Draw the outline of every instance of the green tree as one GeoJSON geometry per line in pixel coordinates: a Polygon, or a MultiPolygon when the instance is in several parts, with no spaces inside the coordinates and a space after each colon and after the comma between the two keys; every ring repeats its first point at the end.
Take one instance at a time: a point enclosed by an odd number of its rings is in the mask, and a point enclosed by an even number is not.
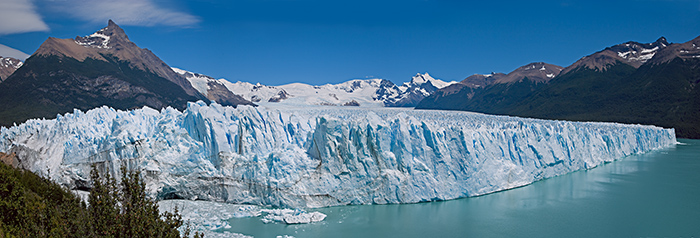
{"type": "MultiPolygon", "coordinates": [[[[119,184],[108,172],[101,176],[96,166],[92,167],[91,176],[93,186],[88,198],[89,206],[68,189],[28,171],[13,168],[0,162],[0,238],[11,237],[180,237],[179,227],[183,225],[182,219],[177,210],[160,214],[157,203],[147,196],[144,183],[140,177],[140,173],[121,168],[123,178],[119,184]]],[[[190,237],[190,229],[188,224],[182,235],[190,237]]],[[[203,234],[196,233],[193,237],[201,237],[203,234]]]]}
{"type": "MultiPolygon", "coordinates": [[[[121,181],[117,187],[116,182],[107,172],[102,178],[94,165],[90,174],[93,181],[93,189],[90,195],[90,212],[93,222],[92,226],[95,236],[108,237],[180,237],[179,227],[184,224],[176,207],[174,213],[166,212],[160,215],[157,203],[146,194],[145,184],[140,175],[140,171],[129,171],[124,167],[119,168],[122,175],[121,181]]],[[[188,237],[190,233],[189,225],[185,227],[184,236],[188,237]]],[[[203,235],[195,232],[194,237],[200,237],[203,235]]]]}

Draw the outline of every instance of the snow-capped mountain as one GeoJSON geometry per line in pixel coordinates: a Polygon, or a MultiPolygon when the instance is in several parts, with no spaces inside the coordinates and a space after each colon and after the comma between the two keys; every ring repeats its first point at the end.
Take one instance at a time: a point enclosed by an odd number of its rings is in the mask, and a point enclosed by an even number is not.
{"type": "Polygon", "coordinates": [[[191,96],[201,96],[189,83],[185,78],[177,74],[150,50],[138,47],[134,42],[130,41],[124,30],[110,19],[107,27],[103,28],[92,34],[84,37],[78,36],[73,39],[59,39],[51,37],[45,41],[33,55],[38,55],[46,57],[53,56],[73,58],[81,62],[88,58],[108,62],[116,60],[128,62],[128,66],[153,73],[178,85],[191,96]]]}
{"type": "Polygon", "coordinates": [[[410,81],[398,86],[390,81],[382,79],[356,79],[337,84],[327,84],[318,86],[301,83],[295,83],[276,86],[268,86],[259,83],[255,84],[240,81],[233,83],[223,79],[215,79],[208,76],[180,69],[172,68],[177,72],[186,77],[197,90],[207,96],[212,84],[224,85],[233,94],[240,95],[245,99],[255,103],[279,103],[293,105],[318,105],[374,107],[380,106],[401,107],[413,107],[421,100],[437,90],[458,82],[447,82],[431,77],[428,73],[415,75],[410,81]]]}
{"type": "Polygon", "coordinates": [[[571,65],[562,70],[562,75],[579,68],[586,68],[601,71],[605,71],[611,66],[619,62],[638,68],[643,64],[652,59],[659,50],[666,48],[669,44],[665,37],[660,37],[658,40],[652,43],[640,43],[632,41],[608,47],[603,50],[582,58],[571,65]]]}
{"type": "Polygon", "coordinates": [[[58,114],[70,112],[76,109],[87,110],[105,105],[121,109],[139,108],[146,106],[154,108],[173,107],[181,110],[185,108],[188,101],[207,100],[205,96],[194,89],[188,80],[176,73],[150,50],[138,47],[135,43],[130,41],[123,29],[110,20],[107,26],[87,36],[64,39],[49,37],[20,68],[0,84],[0,125],[7,126],[22,122],[32,118],[54,118],[58,114]]]}
{"type": "Polygon", "coordinates": [[[4,81],[4,80],[17,70],[18,68],[22,66],[23,62],[21,60],[9,57],[4,57],[0,56],[0,82],[4,81]]]}
{"type": "Polygon", "coordinates": [[[700,59],[700,35],[692,40],[684,43],[667,45],[668,47],[658,51],[658,55],[654,57],[649,62],[656,65],[664,63],[667,63],[677,58],[685,60],[690,59],[700,59]]]}
{"type": "Polygon", "coordinates": [[[412,77],[411,81],[404,83],[400,86],[396,87],[398,95],[393,92],[384,101],[385,106],[397,107],[414,107],[423,99],[438,90],[457,83],[458,82],[445,82],[441,80],[435,79],[427,73],[423,74],[419,73],[412,77]]]}
{"type": "Polygon", "coordinates": [[[382,106],[382,102],[374,99],[376,92],[380,87],[383,80],[379,79],[370,79],[368,80],[352,80],[338,84],[329,84],[317,86],[300,83],[295,83],[277,86],[267,86],[259,83],[255,84],[244,82],[229,83],[225,84],[232,92],[242,95],[246,98],[254,102],[267,103],[277,103],[297,105],[313,105],[358,106],[367,107],[382,106]]]}
{"type": "Polygon", "coordinates": [[[187,79],[196,90],[207,97],[207,99],[214,101],[225,106],[248,105],[254,105],[254,104],[240,96],[233,93],[225,86],[223,82],[229,82],[225,80],[217,80],[212,77],[176,68],[172,68],[173,71],[187,79]]]}
{"type": "Polygon", "coordinates": [[[123,165],[142,172],[149,194],[161,198],[179,198],[300,208],[358,204],[412,203],[474,196],[526,185],[536,181],[578,170],[587,169],[634,154],[671,146],[676,143],[674,130],[650,126],[539,120],[452,111],[430,111],[399,108],[307,107],[298,108],[277,104],[258,106],[224,107],[215,103],[208,105],[202,101],[190,104],[181,112],[169,107],[159,111],[149,108],[126,111],[103,107],[84,112],[78,110],[51,120],[32,120],[20,125],[0,130],[0,152],[17,155],[19,166],[75,189],[88,189],[91,165],[120,178],[119,167],[123,165]]]}

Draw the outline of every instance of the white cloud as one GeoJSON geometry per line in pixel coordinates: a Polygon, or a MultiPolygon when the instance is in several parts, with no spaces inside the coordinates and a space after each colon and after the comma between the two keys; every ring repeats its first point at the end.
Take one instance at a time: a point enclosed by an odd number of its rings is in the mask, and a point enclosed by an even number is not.
{"type": "Polygon", "coordinates": [[[10,57],[22,60],[23,62],[27,57],[28,59],[29,55],[23,52],[13,48],[6,46],[7,45],[0,44],[0,56],[6,57],[10,57]]]}
{"type": "Polygon", "coordinates": [[[165,7],[156,5],[152,0],[122,0],[118,1],[108,0],[69,0],[54,2],[56,9],[69,14],[78,19],[84,20],[96,23],[103,23],[110,19],[114,20],[118,24],[125,25],[148,26],[164,25],[166,26],[189,27],[194,26],[200,22],[199,18],[190,14],[165,7]]]}
{"type": "Polygon", "coordinates": [[[41,31],[48,31],[49,28],[36,11],[34,4],[29,0],[0,0],[0,35],[30,32],[41,31]]]}

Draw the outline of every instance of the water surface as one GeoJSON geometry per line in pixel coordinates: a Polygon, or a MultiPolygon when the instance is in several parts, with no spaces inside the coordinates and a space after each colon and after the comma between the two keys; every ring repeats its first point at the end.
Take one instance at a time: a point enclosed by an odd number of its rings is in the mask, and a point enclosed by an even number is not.
{"type": "Polygon", "coordinates": [[[534,183],[524,187],[482,196],[449,201],[414,204],[347,206],[315,209],[328,215],[323,222],[299,225],[263,224],[258,217],[229,219],[231,227],[228,231],[261,237],[274,237],[280,235],[289,235],[297,237],[677,237],[700,237],[700,140],[679,140],[681,144],[671,148],[640,155],[630,156],[619,161],[602,165],[592,170],[576,172],[534,183]]]}

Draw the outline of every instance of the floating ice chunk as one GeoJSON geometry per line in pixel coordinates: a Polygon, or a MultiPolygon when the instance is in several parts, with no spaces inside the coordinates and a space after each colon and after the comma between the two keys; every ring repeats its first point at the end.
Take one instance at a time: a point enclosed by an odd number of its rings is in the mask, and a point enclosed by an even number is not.
{"type": "Polygon", "coordinates": [[[267,214],[263,217],[262,221],[266,223],[275,222],[283,222],[287,224],[301,224],[317,222],[324,220],[327,216],[325,214],[318,212],[313,212],[309,213],[303,210],[297,209],[264,209],[260,211],[267,214]]]}

